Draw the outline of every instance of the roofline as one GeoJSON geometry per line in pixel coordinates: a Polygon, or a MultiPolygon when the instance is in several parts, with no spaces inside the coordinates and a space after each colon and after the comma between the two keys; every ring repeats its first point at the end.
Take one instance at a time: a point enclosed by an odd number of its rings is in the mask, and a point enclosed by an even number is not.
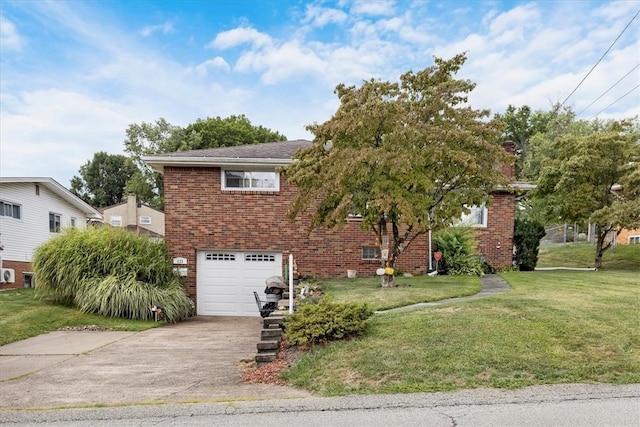
{"type": "Polygon", "coordinates": [[[0,177],[0,183],[34,183],[43,184],[57,195],[75,207],[83,211],[87,217],[101,219],[102,215],[97,209],[91,206],[81,199],[72,193],[65,187],[52,178],[48,177],[0,177]]]}
{"type": "Polygon", "coordinates": [[[204,157],[188,157],[166,156],[143,156],[140,158],[153,169],[162,173],[165,167],[200,167],[241,166],[245,167],[284,166],[290,164],[294,160],[287,158],[236,158],[204,157]]]}

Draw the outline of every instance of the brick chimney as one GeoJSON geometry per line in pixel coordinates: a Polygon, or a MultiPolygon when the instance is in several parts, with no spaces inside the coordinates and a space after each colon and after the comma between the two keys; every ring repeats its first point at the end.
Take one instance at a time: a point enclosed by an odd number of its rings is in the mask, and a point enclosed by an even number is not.
{"type": "Polygon", "coordinates": [[[512,155],[511,161],[507,163],[503,164],[502,169],[503,174],[508,178],[513,179],[515,178],[515,170],[516,148],[516,143],[512,141],[503,141],[502,146],[508,153],[512,155]]]}

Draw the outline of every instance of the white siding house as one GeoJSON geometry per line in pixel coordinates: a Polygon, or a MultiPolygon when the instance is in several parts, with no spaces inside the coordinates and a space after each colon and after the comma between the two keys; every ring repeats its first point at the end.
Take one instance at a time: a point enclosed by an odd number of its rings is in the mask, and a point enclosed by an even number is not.
{"type": "MultiPolygon", "coordinates": [[[[66,227],[85,228],[89,219],[101,219],[100,212],[83,201],[53,179],[24,177],[16,178],[0,177],[0,248],[0,268],[13,270],[15,274],[14,283],[0,283],[0,287],[14,287],[31,286],[31,263],[34,251],[40,245],[59,233],[61,229],[66,227]]],[[[0,282],[4,278],[0,274],[0,282]]]]}

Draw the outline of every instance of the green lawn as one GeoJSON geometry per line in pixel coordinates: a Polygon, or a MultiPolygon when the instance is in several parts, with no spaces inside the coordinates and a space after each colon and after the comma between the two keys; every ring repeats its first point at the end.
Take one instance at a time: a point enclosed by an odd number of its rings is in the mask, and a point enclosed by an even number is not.
{"type": "Polygon", "coordinates": [[[479,292],[481,288],[479,277],[463,276],[456,277],[442,276],[431,277],[427,276],[417,276],[415,277],[401,277],[395,278],[398,286],[394,288],[382,288],[380,277],[369,277],[346,279],[319,280],[319,284],[336,302],[356,302],[367,301],[374,310],[382,310],[424,302],[428,302],[450,298],[471,295],[479,292]]]}
{"type": "MultiPolygon", "coordinates": [[[[635,267],[639,258],[635,249],[618,247],[609,256],[629,258],[615,269],[609,267],[599,271],[562,271],[510,272],[501,274],[513,288],[511,292],[491,297],[430,308],[374,315],[364,337],[316,348],[302,357],[284,376],[290,383],[322,395],[341,395],[357,393],[390,393],[425,392],[483,387],[511,388],[539,384],[583,382],[640,383],[640,275],[635,267]]],[[[353,291],[333,282],[329,287],[337,299],[346,299],[353,291]]],[[[438,277],[450,285],[458,281],[456,277],[438,277]]],[[[544,255],[549,263],[559,265],[560,260],[552,261],[550,253],[544,255]]],[[[366,291],[358,293],[359,300],[367,300],[366,291]]],[[[569,262],[579,259],[575,253],[566,257],[569,262]]],[[[398,288],[383,290],[390,293],[405,290],[398,288]]],[[[380,290],[370,289],[371,295],[378,295],[380,290]]],[[[560,248],[563,258],[565,248],[560,248]]]]}
{"type": "MultiPolygon", "coordinates": [[[[576,245],[570,244],[547,244],[540,247],[538,267],[593,267],[595,258],[595,246],[591,244],[580,243],[576,245]]],[[[640,245],[618,245],[611,248],[604,252],[602,270],[631,270],[640,271],[640,245]]]]}
{"type": "Polygon", "coordinates": [[[0,291],[0,346],[9,343],[55,330],[62,327],[94,325],[115,330],[138,331],[152,328],[161,325],[161,322],[143,321],[136,321],[118,318],[112,318],[83,313],[73,308],[57,305],[44,303],[35,298],[35,291],[31,289],[16,289],[12,290],[0,291]]]}

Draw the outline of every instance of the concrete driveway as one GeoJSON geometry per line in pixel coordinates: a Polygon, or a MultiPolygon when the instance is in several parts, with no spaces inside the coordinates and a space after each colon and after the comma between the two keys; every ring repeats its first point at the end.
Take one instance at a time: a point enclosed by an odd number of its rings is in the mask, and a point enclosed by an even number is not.
{"type": "Polygon", "coordinates": [[[58,331],[0,347],[0,408],[41,408],[63,406],[106,405],[125,405],[152,402],[172,402],[219,401],[241,399],[266,399],[310,396],[308,392],[287,387],[241,382],[242,371],[254,361],[261,330],[261,319],[242,317],[195,317],[182,322],[136,333],[101,331],[58,331]]]}

